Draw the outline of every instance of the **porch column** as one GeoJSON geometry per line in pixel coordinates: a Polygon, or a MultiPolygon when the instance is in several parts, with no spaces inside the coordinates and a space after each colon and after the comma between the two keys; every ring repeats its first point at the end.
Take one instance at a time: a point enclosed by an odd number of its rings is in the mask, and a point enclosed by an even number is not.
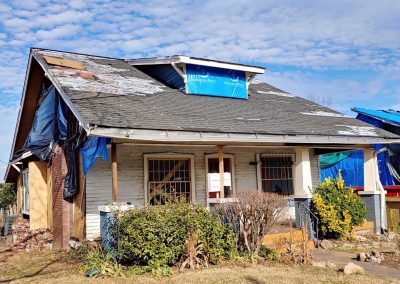
{"type": "Polygon", "coordinates": [[[224,162],[223,157],[224,159],[223,150],[223,146],[219,145],[218,148],[219,169],[220,181],[220,198],[224,198],[224,162]]]}
{"type": "Polygon", "coordinates": [[[311,167],[310,160],[310,149],[301,148],[295,150],[296,157],[295,168],[294,192],[295,196],[311,197],[312,183],[311,167]]]}
{"type": "Polygon", "coordinates": [[[374,150],[370,149],[366,149],[363,151],[364,157],[364,191],[373,192],[378,192],[379,190],[377,186],[378,177],[377,176],[378,171],[376,167],[377,167],[377,162],[374,156],[374,150]]]}
{"type": "Polygon", "coordinates": [[[117,171],[118,167],[117,162],[117,150],[116,145],[115,143],[111,143],[111,147],[112,169],[112,199],[113,203],[117,203],[118,199],[118,176],[117,171]]]}
{"type": "Polygon", "coordinates": [[[380,184],[378,167],[376,155],[373,149],[363,149],[364,157],[364,190],[359,192],[360,196],[366,205],[367,213],[366,217],[367,221],[373,221],[375,225],[375,232],[380,233],[382,228],[385,227],[386,216],[386,212],[381,208],[385,206],[385,197],[383,187],[379,186],[380,184]]]}
{"type": "MultiPolygon", "coordinates": [[[[307,210],[303,207],[309,208],[312,197],[311,193],[312,189],[312,176],[310,160],[310,149],[306,148],[297,148],[295,151],[296,159],[295,157],[294,174],[294,197],[295,209],[296,227],[299,228],[302,226],[302,222],[306,221],[307,210]]],[[[312,228],[311,224],[307,224],[311,233],[312,228]]]]}

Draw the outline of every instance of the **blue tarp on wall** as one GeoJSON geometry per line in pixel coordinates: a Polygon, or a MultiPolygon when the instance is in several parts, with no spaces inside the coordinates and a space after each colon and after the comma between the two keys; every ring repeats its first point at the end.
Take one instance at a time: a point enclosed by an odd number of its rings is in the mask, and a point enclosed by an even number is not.
{"type": "MultiPolygon", "coordinates": [[[[335,164],[328,167],[321,167],[320,178],[322,183],[327,177],[334,178],[338,177],[339,169],[342,176],[347,186],[364,186],[364,159],[362,150],[356,150],[354,151],[350,151],[350,156],[342,160],[335,164]]],[[[389,170],[386,163],[389,159],[389,156],[387,152],[383,152],[378,154],[378,166],[380,178],[382,185],[395,185],[394,179],[390,174],[389,170]]],[[[377,145],[373,147],[377,150],[383,147],[381,145],[377,145]]],[[[326,155],[332,155],[331,153],[326,155]]]]}
{"type": "Polygon", "coordinates": [[[205,66],[186,64],[187,86],[187,90],[189,94],[205,95],[223,97],[247,99],[247,89],[245,72],[205,66]]]}
{"type": "Polygon", "coordinates": [[[86,176],[88,172],[93,166],[97,157],[102,157],[104,161],[105,160],[108,160],[107,145],[110,141],[110,139],[108,138],[92,136],[88,137],[83,146],[80,150],[81,151],[84,174],[86,176]]]}
{"type": "Polygon", "coordinates": [[[44,161],[48,161],[50,158],[55,146],[61,141],[65,141],[66,137],[67,121],[65,118],[65,113],[60,100],[57,95],[55,88],[53,87],[43,91],[40,97],[44,98],[36,112],[31,129],[25,142],[24,147],[25,151],[30,151],[38,158],[44,161]]]}

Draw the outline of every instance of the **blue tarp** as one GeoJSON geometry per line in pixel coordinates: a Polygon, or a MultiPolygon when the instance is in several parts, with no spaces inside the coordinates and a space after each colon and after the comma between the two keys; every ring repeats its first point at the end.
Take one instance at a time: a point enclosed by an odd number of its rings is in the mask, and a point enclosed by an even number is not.
{"type": "Polygon", "coordinates": [[[108,138],[91,136],[92,137],[88,137],[83,146],[80,150],[81,151],[83,168],[85,176],[88,172],[93,166],[97,157],[102,157],[104,161],[105,160],[108,160],[107,145],[110,141],[108,138]]]}
{"type": "Polygon", "coordinates": [[[187,84],[187,90],[189,94],[205,95],[223,97],[247,99],[247,89],[245,72],[205,66],[186,64],[187,84]]]}
{"type": "MultiPolygon", "coordinates": [[[[356,150],[351,152],[350,156],[329,167],[321,168],[321,173],[320,178],[322,183],[327,177],[336,178],[340,169],[341,174],[347,186],[364,186],[364,159],[362,150],[356,150]]],[[[378,166],[381,183],[385,186],[390,185],[396,185],[392,176],[391,176],[386,164],[389,158],[388,152],[383,152],[378,154],[378,166]]],[[[381,145],[377,145],[373,147],[377,150],[383,147],[381,145]]]]}
{"type": "MultiPolygon", "coordinates": [[[[364,184],[363,175],[364,177],[363,168],[363,153],[361,149],[356,151],[351,151],[351,156],[327,168],[321,168],[321,182],[327,177],[337,178],[339,169],[340,169],[343,177],[346,183],[351,186],[363,186],[364,184]]],[[[400,115],[398,112],[390,110],[385,111],[383,110],[373,110],[362,108],[353,108],[358,113],[357,118],[358,119],[379,128],[383,128],[383,120],[400,126],[400,115]]],[[[395,161],[398,156],[390,156],[390,153],[395,152],[395,147],[389,144],[389,152],[387,151],[378,154],[377,158],[378,160],[378,166],[381,184],[385,186],[396,185],[395,180],[391,175],[389,170],[387,164],[395,161]]],[[[373,149],[377,150],[382,149],[386,145],[375,144],[373,149]]]]}
{"type": "MultiPolygon", "coordinates": [[[[393,110],[374,110],[362,108],[354,108],[354,111],[360,114],[364,117],[368,117],[368,120],[375,118],[379,120],[387,121],[400,126],[400,113],[397,112],[393,110]]],[[[372,124],[378,127],[381,127],[376,124],[377,122],[372,123],[372,124]]],[[[370,122],[363,119],[360,119],[369,123],[371,123],[370,122]]],[[[359,119],[358,117],[356,118],[359,119]]]]}
{"type": "Polygon", "coordinates": [[[31,129],[26,140],[24,147],[25,151],[30,151],[41,160],[48,161],[50,158],[54,148],[60,140],[65,140],[66,136],[67,122],[65,118],[65,113],[54,87],[52,87],[47,90],[43,91],[42,98],[44,98],[36,112],[31,129]]]}

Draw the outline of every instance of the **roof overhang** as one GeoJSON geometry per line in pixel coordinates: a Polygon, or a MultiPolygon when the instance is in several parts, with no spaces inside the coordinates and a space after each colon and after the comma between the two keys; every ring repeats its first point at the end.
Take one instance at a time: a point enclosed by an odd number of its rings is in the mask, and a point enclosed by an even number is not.
{"type": "Polygon", "coordinates": [[[252,143],[256,144],[269,143],[315,144],[319,144],[356,145],[389,144],[396,143],[400,143],[400,139],[392,139],[370,136],[337,136],[307,135],[300,134],[292,135],[287,135],[247,133],[231,133],[209,132],[186,131],[166,130],[142,129],[128,129],[104,127],[92,127],[87,134],[90,136],[98,136],[111,138],[126,139],[138,141],[147,141],[173,143],[197,143],[212,144],[219,143],[223,144],[236,143],[252,143]]]}
{"type": "Polygon", "coordinates": [[[208,59],[200,58],[178,55],[173,56],[161,57],[146,58],[132,59],[128,59],[127,62],[132,65],[146,65],[179,64],[189,64],[220,68],[227,69],[242,71],[249,73],[256,74],[265,74],[265,68],[261,67],[227,62],[208,59]]]}

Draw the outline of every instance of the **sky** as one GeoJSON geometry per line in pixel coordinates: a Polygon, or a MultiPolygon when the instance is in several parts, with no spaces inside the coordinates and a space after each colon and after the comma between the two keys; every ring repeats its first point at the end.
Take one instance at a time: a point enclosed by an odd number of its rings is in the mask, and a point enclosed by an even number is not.
{"type": "Polygon", "coordinates": [[[313,1],[296,0],[292,1],[279,0],[275,1],[228,1],[149,0],[141,1],[58,1],[16,0],[8,2],[3,0],[0,4],[0,181],[3,177],[8,160],[20,102],[30,47],[38,47],[115,57],[130,58],[171,55],[178,54],[224,60],[266,67],[266,74],[258,78],[293,94],[307,98],[330,98],[334,109],[350,115],[352,107],[364,107],[378,109],[400,109],[400,1],[395,0],[313,1]]]}

